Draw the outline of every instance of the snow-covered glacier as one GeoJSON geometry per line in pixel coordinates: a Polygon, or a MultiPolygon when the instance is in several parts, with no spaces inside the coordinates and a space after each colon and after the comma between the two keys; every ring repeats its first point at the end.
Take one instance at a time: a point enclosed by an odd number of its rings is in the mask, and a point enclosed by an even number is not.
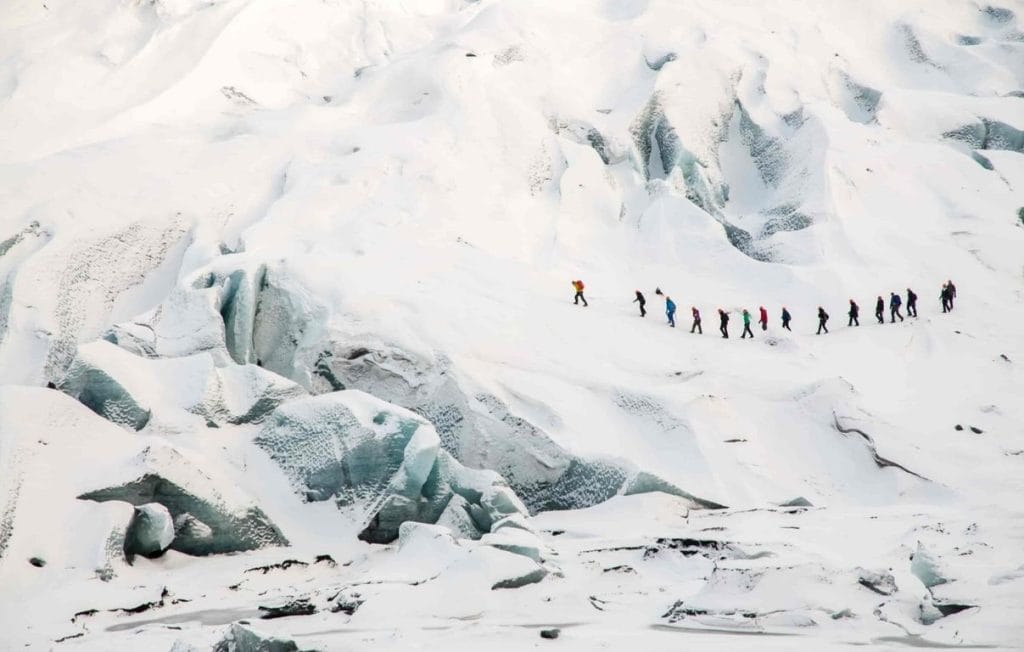
{"type": "Polygon", "coordinates": [[[680,2],[672,0],[11,0],[0,4],[0,649],[219,651],[466,648],[655,649],[1018,648],[1024,640],[1024,336],[1024,3],[1019,0],[680,2]],[[917,292],[919,316],[890,322],[888,298],[917,292]],[[743,341],[741,312],[765,306],[770,322],[743,341]],[[679,306],[678,329],[666,325],[659,288],[679,306]],[[953,312],[943,313],[938,294],[947,281],[958,287],[953,312]],[[584,279],[589,306],[574,305],[572,280],[584,279]],[[717,335],[718,309],[732,314],[730,339],[717,335]],[[845,326],[850,299],[861,305],[861,326],[845,326]],[[831,314],[829,334],[815,335],[819,306],[831,314]],[[689,332],[691,306],[703,313],[703,335],[689,332]],[[647,317],[631,302],[637,289],[647,296],[647,317]],[[871,317],[876,299],[885,302],[883,325],[871,317]],[[793,314],[792,331],[780,328],[783,306],[793,314]]]}

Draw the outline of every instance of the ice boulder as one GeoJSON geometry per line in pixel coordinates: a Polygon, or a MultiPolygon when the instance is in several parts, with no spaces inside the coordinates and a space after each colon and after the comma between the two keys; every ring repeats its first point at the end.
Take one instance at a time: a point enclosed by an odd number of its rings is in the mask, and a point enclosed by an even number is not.
{"type": "Polygon", "coordinates": [[[371,542],[393,542],[403,521],[436,523],[452,505],[444,521],[460,524],[458,529],[477,538],[499,520],[513,514],[526,514],[526,508],[497,472],[467,469],[441,448],[436,430],[423,417],[354,389],[289,401],[272,414],[255,440],[285,472],[298,492],[308,501],[334,500],[340,506],[356,505],[367,512],[366,526],[359,537],[371,542]],[[462,499],[451,505],[456,496],[462,499]]]}
{"type": "Polygon", "coordinates": [[[279,639],[256,631],[236,623],[231,625],[225,635],[213,648],[213,652],[296,652],[300,649],[293,641],[286,639],[279,639]]]}
{"type": "Polygon", "coordinates": [[[76,357],[59,388],[106,419],[130,429],[140,430],[148,425],[155,414],[166,424],[186,420],[191,415],[198,426],[206,424],[258,422],[284,400],[305,394],[295,383],[253,365],[217,367],[216,358],[208,352],[178,358],[148,359],[131,353],[107,341],[102,340],[80,346],[76,357]]]}
{"type": "Polygon", "coordinates": [[[537,535],[527,530],[511,527],[505,527],[495,532],[484,535],[481,539],[481,543],[515,554],[525,556],[539,563],[548,553],[546,548],[537,535]]]}
{"type": "Polygon", "coordinates": [[[917,577],[925,587],[929,589],[949,581],[940,570],[937,562],[930,552],[925,548],[921,542],[918,542],[917,550],[911,555],[911,573],[917,577]]]}
{"type": "Polygon", "coordinates": [[[148,557],[156,557],[163,553],[170,545],[174,538],[174,522],[169,510],[163,505],[159,503],[147,503],[136,507],[125,537],[124,550],[126,558],[131,560],[134,555],[140,555],[148,557]]]}
{"type": "MultiPolygon", "coordinates": [[[[108,487],[83,493],[79,498],[98,502],[121,501],[137,506],[150,505],[149,510],[155,514],[154,502],[166,508],[175,526],[173,540],[169,542],[169,549],[192,555],[204,555],[245,551],[273,545],[287,545],[287,540],[265,514],[227,480],[218,480],[201,470],[173,447],[153,445],[148,447],[123,467],[124,479],[108,487]]],[[[160,514],[153,519],[162,528],[165,522],[160,514]]],[[[130,545],[131,535],[126,537],[126,548],[130,545]]]]}

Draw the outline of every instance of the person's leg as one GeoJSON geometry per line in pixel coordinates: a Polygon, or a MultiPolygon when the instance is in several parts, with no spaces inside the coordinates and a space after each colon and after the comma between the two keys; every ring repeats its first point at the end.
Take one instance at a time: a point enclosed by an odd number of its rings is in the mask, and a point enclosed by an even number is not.
{"type": "Polygon", "coordinates": [[[859,327],[859,321],[858,317],[855,316],[853,319],[855,326],[859,327]]]}
{"type": "Polygon", "coordinates": [[[697,325],[698,334],[702,334],[702,326],[700,320],[699,322],[698,320],[697,325]]]}
{"type": "Polygon", "coordinates": [[[904,317],[901,313],[900,308],[898,305],[896,309],[896,314],[899,318],[901,322],[904,321],[904,317]]]}
{"type": "Polygon", "coordinates": [[[851,313],[850,317],[849,315],[848,323],[848,327],[853,326],[854,318],[851,313]]]}

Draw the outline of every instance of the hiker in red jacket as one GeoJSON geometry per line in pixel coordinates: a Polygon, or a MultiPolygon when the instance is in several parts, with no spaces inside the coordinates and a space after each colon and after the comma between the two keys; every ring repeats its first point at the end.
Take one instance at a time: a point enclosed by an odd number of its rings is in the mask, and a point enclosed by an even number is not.
{"type": "Polygon", "coordinates": [[[701,318],[699,310],[695,307],[692,307],[691,312],[692,310],[693,321],[691,329],[691,333],[694,333],[695,329],[699,334],[702,334],[701,318]]]}
{"type": "Polygon", "coordinates": [[[580,280],[573,280],[572,285],[575,291],[574,304],[578,305],[581,300],[586,308],[588,305],[583,293],[584,291],[584,283],[580,280]]]}
{"type": "Polygon", "coordinates": [[[768,313],[764,306],[760,306],[759,322],[763,331],[767,331],[768,317],[768,313]]]}

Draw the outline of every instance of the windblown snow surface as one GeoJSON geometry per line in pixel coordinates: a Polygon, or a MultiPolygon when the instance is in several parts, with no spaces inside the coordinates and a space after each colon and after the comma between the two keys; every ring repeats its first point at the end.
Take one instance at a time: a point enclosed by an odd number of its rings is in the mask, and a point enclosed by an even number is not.
{"type": "Polygon", "coordinates": [[[1024,4],[1018,0],[810,1],[612,0],[5,0],[0,10],[0,648],[77,650],[644,649],[1020,648],[1024,640],[1024,4]],[[912,287],[920,295],[919,318],[879,326],[871,316],[875,298],[912,287]],[[766,306],[770,328],[741,342],[739,311],[766,306]],[[680,328],[666,327],[656,286],[678,303],[680,328]],[[937,294],[948,278],[959,288],[954,312],[942,315],[937,294]],[[571,279],[585,280],[590,307],[572,306],[571,279]],[[732,312],[732,339],[716,336],[718,307],[732,312]],[[831,334],[815,336],[817,306],[831,312],[831,334]],[[690,306],[703,310],[705,335],[688,333],[690,306]],[[862,305],[861,327],[845,327],[848,299],[862,305]],[[645,320],[629,302],[638,288],[650,299],[645,320]],[[795,315],[792,333],[778,327],[782,305],[795,315]]]}

